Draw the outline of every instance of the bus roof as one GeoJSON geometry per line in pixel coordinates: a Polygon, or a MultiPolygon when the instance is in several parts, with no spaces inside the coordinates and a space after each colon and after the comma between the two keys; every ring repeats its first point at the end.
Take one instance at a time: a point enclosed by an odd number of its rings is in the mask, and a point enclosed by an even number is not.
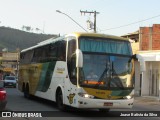
{"type": "MultiPolygon", "coordinates": [[[[128,39],[126,38],[121,37],[113,35],[104,34],[98,33],[91,33],[77,32],[72,33],[76,35],[74,36],[80,37],[81,36],[92,37],[105,38],[115,39],[119,40],[123,40],[128,41],[128,39]]],[[[69,33],[69,35],[70,35],[70,34],[69,33]]]]}
{"type": "Polygon", "coordinates": [[[54,43],[58,41],[65,40],[63,39],[67,36],[74,36],[78,38],[82,36],[88,37],[92,37],[105,38],[115,39],[119,40],[123,40],[128,41],[128,39],[127,38],[123,38],[118,36],[103,34],[95,33],[87,33],[79,32],[76,32],[69,34],[56,38],[51,38],[43,41],[34,46],[27,48],[22,50],[21,52],[25,52],[29,50],[31,50],[35,48],[36,48],[49,44],[54,43]]]}
{"type": "Polygon", "coordinates": [[[40,47],[48,44],[58,42],[56,41],[60,41],[66,36],[60,36],[62,37],[54,38],[54,37],[43,41],[34,46],[27,48],[22,50],[21,52],[25,52],[29,50],[33,50],[32,49],[40,47]]]}

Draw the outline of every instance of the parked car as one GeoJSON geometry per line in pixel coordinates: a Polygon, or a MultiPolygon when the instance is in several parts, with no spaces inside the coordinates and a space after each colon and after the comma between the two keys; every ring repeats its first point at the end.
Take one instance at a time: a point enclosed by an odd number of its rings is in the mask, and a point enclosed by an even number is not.
{"type": "Polygon", "coordinates": [[[9,86],[15,87],[15,89],[17,84],[17,80],[16,76],[6,76],[4,80],[4,87],[9,86]]]}
{"type": "Polygon", "coordinates": [[[6,110],[5,109],[7,102],[6,95],[6,91],[3,86],[3,81],[0,81],[0,111],[6,110]]]}

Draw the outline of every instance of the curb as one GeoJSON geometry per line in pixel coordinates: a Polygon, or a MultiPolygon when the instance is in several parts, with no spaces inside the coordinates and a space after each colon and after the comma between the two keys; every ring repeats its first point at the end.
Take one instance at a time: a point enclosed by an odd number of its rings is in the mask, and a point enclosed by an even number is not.
{"type": "Polygon", "coordinates": [[[159,103],[160,105],[160,99],[157,97],[146,96],[143,96],[139,97],[135,97],[135,102],[153,102],[151,103],[155,102],[153,103],[159,103]]]}

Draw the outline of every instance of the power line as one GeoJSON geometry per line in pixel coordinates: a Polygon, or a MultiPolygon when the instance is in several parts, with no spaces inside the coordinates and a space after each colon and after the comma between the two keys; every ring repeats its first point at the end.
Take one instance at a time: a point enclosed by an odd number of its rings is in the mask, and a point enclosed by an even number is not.
{"type": "Polygon", "coordinates": [[[156,15],[158,16],[155,16],[142,20],[131,23],[124,25],[123,25],[116,27],[105,29],[100,31],[105,31],[109,30],[116,29],[128,26],[139,23],[145,21],[158,17],[160,17],[160,15],[156,15]]]}

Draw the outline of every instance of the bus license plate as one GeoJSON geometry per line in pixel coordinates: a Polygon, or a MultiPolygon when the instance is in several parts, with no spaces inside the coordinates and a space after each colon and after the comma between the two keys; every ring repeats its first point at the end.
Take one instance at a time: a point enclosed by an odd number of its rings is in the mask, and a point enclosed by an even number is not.
{"type": "Polygon", "coordinates": [[[113,103],[111,102],[106,102],[105,101],[104,106],[113,106],[113,103]]]}

